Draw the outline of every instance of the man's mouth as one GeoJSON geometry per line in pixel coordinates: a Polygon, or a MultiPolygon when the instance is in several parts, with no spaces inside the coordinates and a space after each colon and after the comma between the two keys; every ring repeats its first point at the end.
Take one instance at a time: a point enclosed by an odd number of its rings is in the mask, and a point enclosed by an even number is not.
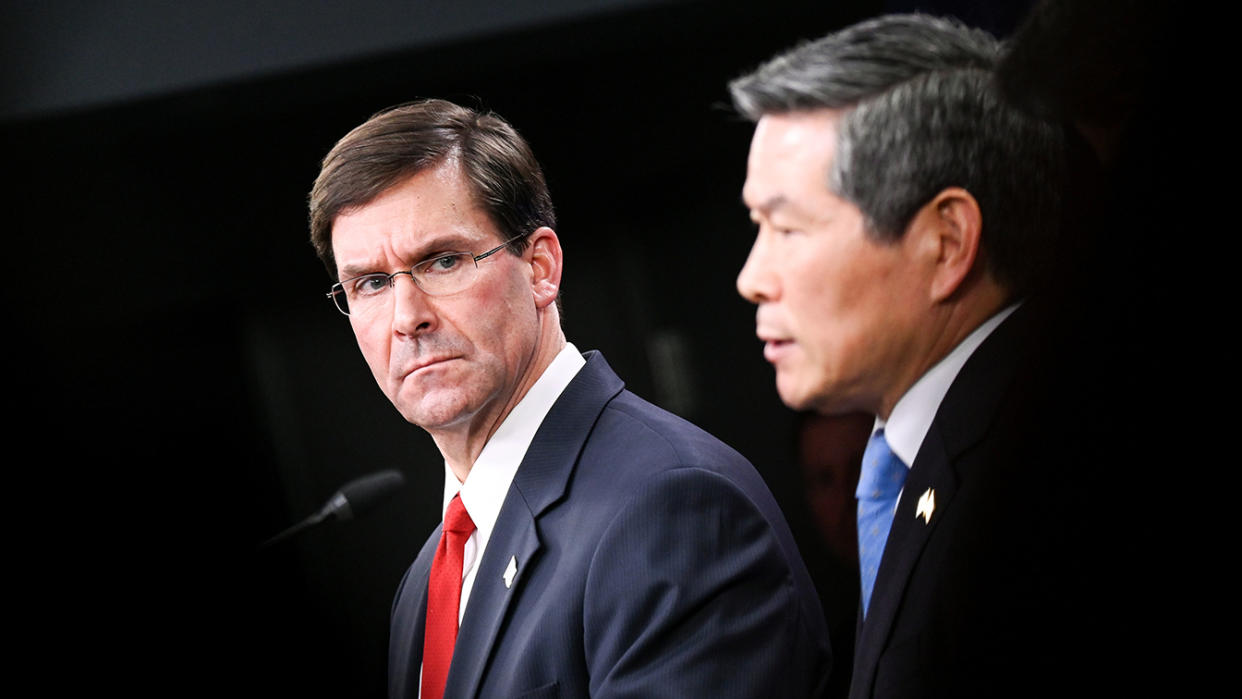
{"type": "Polygon", "coordinates": [[[772,363],[776,363],[789,352],[795,343],[792,339],[784,338],[759,336],[764,343],[764,348],[763,352],[765,360],[772,363]]]}
{"type": "Polygon", "coordinates": [[[426,369],[433,368],[446,362],[456,359],[456,357],[448,356],[443,357],[436,357],[420,360],[411,368],[407,375],[413,376],[426,369]]]}

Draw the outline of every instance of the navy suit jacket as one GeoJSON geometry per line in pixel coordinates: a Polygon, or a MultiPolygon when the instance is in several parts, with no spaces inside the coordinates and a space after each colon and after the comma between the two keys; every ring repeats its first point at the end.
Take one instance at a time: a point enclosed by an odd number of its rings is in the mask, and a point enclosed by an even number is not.
{"type": "MultiPolygon", "coordinates": [[[[818,597],[778,506],[759,475],[744,458],[706,432],[630,394],[599,354],[593,352],[546,416],[516,474],[484,554],[461,625],[444,697],[806,697],[820,692],[831,663],[827,635],[818,597]],[[507,584],[503,576],[512,559],[517,572],[507,584]]],[[[393,699],[417,697],[429,570],[441,530],[435,529],[398,588],[391,621],[388,692],[393,699]]]]}
{"type": "Polygon", "coordinates": [[[1063,696],[1118,686],[1119,674],[1106,677],[1099,662],[1130,641],[1112,622],[1135,610],[1109,609],[1117,596],[1110,575],[1103,515],[1097,506],[1111,497],[1092,475],[1092,425],[1076,416],[1075,393],[1062,364],[1049,355],[1044,324],[1030,301],[1004,321],[969,358],[948,391],[910,469],[877,574],[870,610],[859,625],[850,698],[1063,696]],[[930,517],[918,515],[919,503],[926,493],[935,502],[930,517]]]}

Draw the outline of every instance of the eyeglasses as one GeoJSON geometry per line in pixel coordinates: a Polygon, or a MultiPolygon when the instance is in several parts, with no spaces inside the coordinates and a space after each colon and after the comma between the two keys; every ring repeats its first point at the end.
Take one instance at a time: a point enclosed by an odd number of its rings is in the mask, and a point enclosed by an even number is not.
{"type": "Polygon", "coordinates": [[[409,270],[401,270],[391,274],[379,273],[366,274],[336,283],[326,295],[332,300],[339,311],[348,316],[366,316],[391,302],[391,291],[398,275],[407,274],[424,293],[431,296],[443,296],[461,292],[473,285],[478,277],[478,262],[494,254],[522,236],[518,235],[479,255],[468,252],[457,252],[441,254],[417,263],[409,270]]]}

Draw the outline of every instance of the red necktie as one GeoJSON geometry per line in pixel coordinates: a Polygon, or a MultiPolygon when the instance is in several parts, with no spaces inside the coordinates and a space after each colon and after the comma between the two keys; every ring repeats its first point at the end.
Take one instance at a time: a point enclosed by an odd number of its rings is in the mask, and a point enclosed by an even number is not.
{"type": "Polygon", "coordinates": [[[421,687],[421,699],[442,699],[443,693],[457,635],[459,610],[463,572],[463,553],[465,543],[475,528],[459,497],[455,496],[450,503],[444,518],[441,538],[431,568],[427,607],[421,687]]]}

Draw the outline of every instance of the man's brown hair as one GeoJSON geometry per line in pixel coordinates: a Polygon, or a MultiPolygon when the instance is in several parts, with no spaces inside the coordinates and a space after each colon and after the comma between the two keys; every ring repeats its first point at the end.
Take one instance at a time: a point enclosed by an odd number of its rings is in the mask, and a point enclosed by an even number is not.
{"type": "Polygon", "coordinates": [[[333,277],[337,273],[330,234],[336,216],[367,204],[395,185],[450,158],[456,159],[471,187],[477,204],[488,214],[506,239],[516,238],[508,247],[513,254],[523,253],[528,235],[541,226],[555,227],[555,213],[541,168],[526,142],[510,124],[494,113],[476,111],[444,100],[425,99],[382,110],[344,136],[325,157],[309,197],[311,243],[333,277]]]}

